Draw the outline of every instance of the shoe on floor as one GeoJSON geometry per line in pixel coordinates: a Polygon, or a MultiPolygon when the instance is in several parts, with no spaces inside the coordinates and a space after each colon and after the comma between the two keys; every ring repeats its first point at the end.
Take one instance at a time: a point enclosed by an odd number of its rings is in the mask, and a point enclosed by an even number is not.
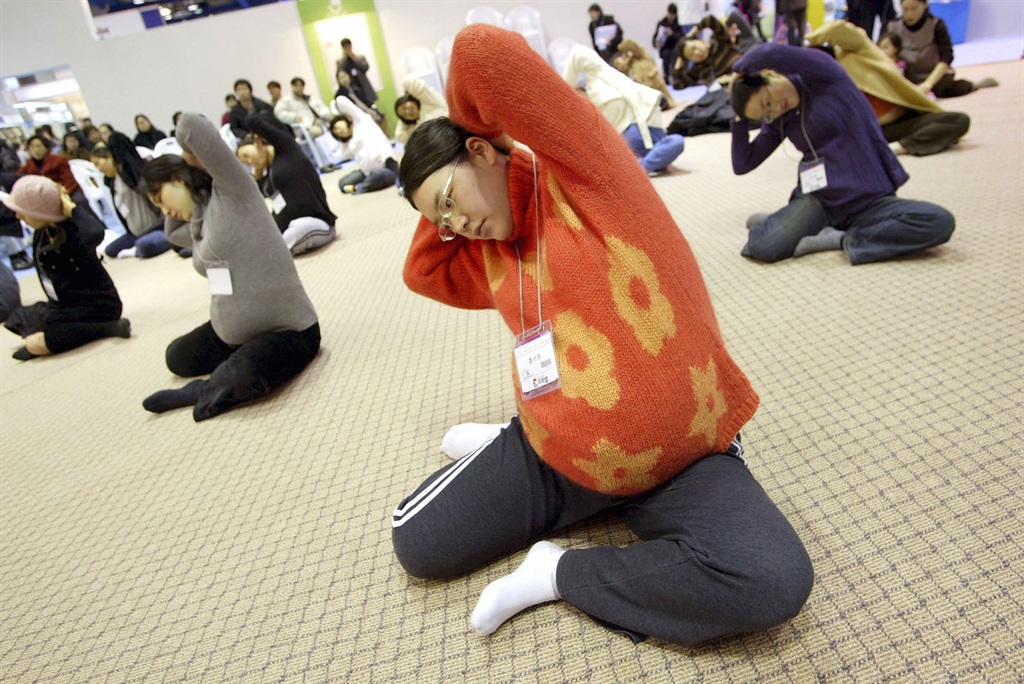
{"type": "Polygon", "coordinates": [[[14,254],[9,257],[12,269],[16,271],[32,268],[34,264],[32,260],[25,251],[21,251],[15,254],[14,254]]]}

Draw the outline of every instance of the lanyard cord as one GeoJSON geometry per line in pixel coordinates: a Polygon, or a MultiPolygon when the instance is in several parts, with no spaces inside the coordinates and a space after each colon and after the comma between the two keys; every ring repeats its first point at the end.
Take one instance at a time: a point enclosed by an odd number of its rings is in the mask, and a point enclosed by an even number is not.
{"type": "Polygon", "coordinates": [[[806,108],[802,101],[800,109],[800,122],[801,130],[805,140],[810,148],[815,162],[818,162],[818,157],[806,131],[804,123],[804,113],[806,108]]]}
{"type": "MultiPolygon", "coordinates": [[[[533,168],[535,211],[535,221],[537,240],[537,256],[536,260],[537,264],[536,276],[537,282],[538,316],[538,323],[543,321],[541,305],[541,250],[539,216],[538,181],[536,157],[532,156],[533,168]]],[[[521,325],[522,332],[526,332],[523,291],[522,264],[518,248],[518,241],[514,245],[517,256],[518,270],[521,325]]]]}

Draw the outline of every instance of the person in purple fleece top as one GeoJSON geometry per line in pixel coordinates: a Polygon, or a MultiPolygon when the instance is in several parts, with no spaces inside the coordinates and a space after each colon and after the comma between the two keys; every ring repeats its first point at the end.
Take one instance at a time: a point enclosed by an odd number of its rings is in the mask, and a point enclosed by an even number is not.
{"type": "Polygon", "coordinates": [[[730,101],[737,115],[732,124],[732,160],[734,172],[741,176],[758,167],[786,138],[803,154],[798,173],[799,182],[786,206],[770,214],[755,214],[748,218],[749,237],[741,253],[758,261],[771,262],[819,251],[843,249],[853,265],[875,262],[948,242],[956,224],[952,213],[932,203],[896,198],[896,190],[909,178],[886,142],[871,106],[843,68],[829,56],[817,50],[770,44],[755,48],[734,65],[735,74],[730,86],[730,101]],[[749,140],[747,120],[763,123],[757,136],[749,140]]]}

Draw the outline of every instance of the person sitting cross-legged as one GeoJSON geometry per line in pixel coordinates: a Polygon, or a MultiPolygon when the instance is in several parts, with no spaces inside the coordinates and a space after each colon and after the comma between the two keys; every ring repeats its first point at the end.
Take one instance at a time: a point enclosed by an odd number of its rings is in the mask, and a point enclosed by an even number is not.
{"type": "MultiPolygon", "coordinates": [[[[642,640],[646,634],[685,647],[728,634],[770,629],[799,613],[813,585],[813,566],[797,534],[746,466],[736,434],[757,410],[758,396],[726,347],[697,261],[684,235],[618,132],[515,33],[478,23],[464,28],[455,38],[446,88],[451,115],[423,123],[409,140],[400,169],[407,198],[420,216],[402,274],[410,290],[452,307],[497,310],[516,338],[510,389],[518,412],[503,428],[463,426],[478,439],[463,437],[458,459],[432,474],[398,505],[392,517],[393,548],[400,564],[413,577],[433,580],[459,576],[529,547],[519,568],[484,588],[469,620],[476,633],[486,636],[530,606],[562,600],[603,624],[642,640]],[[577,543],[568,548],[549,540],[561,530],[602,513],[615,513],[639,540],[625,546],[577,543]]],[[[461,353],[459,335],[443,341],[448,353],[461,353]]],[[[451,409],[479,413],[481,407],[455,403],[451,409]]]]}
{"type": "Polygon", "coordinates": [[[339,182],[340,190],[346,194],[359,194],[381,190],[396,185],[398,165],[391,142],[371,117],[346,97],[340,95],[335,101],[340,114],[332,119],[330,126],[331,135],[341,144],[342,152],[356,161],[358,168],[342,177],[339,182]]]}
{"type": "Polygon", "coordinates": [[[853,265],[869,263],[944,244],[954,232],[955,219],[949,211],[932,203],[896,198],[896,189],[909,178],[886,141],[872,107],[843,68],[833,58],[819,50],[768,43],[751,51],[733,67],[736,71],[730,86],[730,100],[736,115],[732,124],[732,163],[735,174],[743,175],[758,167],[786,139],[803,154],[798,173],[799,182],[786,206],[770,214],[754,214],[747,219],[748,239],[741,253],[758,261],[773,262],[818,251],[843,249],[853,265]],[[750,141],[747,120],[763,122],[758,135],[750,141]]]}
{"type": "Polygon", "coordinates": [[[264,196],[271,199],[274,219],[291,253],[296,255],[322,247],[335,239],[337,218],[329,208],[324,188],[316,171],[292,136],[282,131],[266,119],[269,115],[259,114],[247,118],[244,125],[251,131],[239,143],[236,153],[239,159],[253,170],[253,175],[264,196]]]}

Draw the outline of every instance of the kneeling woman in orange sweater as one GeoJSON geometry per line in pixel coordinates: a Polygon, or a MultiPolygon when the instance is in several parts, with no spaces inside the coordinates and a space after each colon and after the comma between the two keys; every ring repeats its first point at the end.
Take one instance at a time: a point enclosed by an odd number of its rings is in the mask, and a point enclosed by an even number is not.
{"type": "Polygon", "coordinates": [[[446,451],[459,460],[434,474],[397,507],[392,520],[395,553],[407,572],[419,578],[441,578],[462,574],[600,512],[615,512],[642,541],[627,547],[563,548],[549,541],[536,542],[517,571],[487,586],[470,618],[477,632],[488,635],[518,611],[561,598],[601,622],[639,638],[646,634],[688,646],[725,634],[770,628],[794,616],[805,602],[814,580],[810,561],[799,538],[747,469],[737,434],[756,409],[759,399],[725,348],[696,260],[675,222],[626,144],[599,112],[579,96],[516,33],[476,24],[459,33],[453,48],[447,92],[451,116],[421,124],[407,144],[399,175],[409,201],[422,213],[403,273],[411,290],[458,308],[498,310],[516,337],[512,357],[517,415],[504,427],[459,425],[446,437],[446,451]],[[528,145],[533,154],[511,146],[512,139],[528,145]]]}

